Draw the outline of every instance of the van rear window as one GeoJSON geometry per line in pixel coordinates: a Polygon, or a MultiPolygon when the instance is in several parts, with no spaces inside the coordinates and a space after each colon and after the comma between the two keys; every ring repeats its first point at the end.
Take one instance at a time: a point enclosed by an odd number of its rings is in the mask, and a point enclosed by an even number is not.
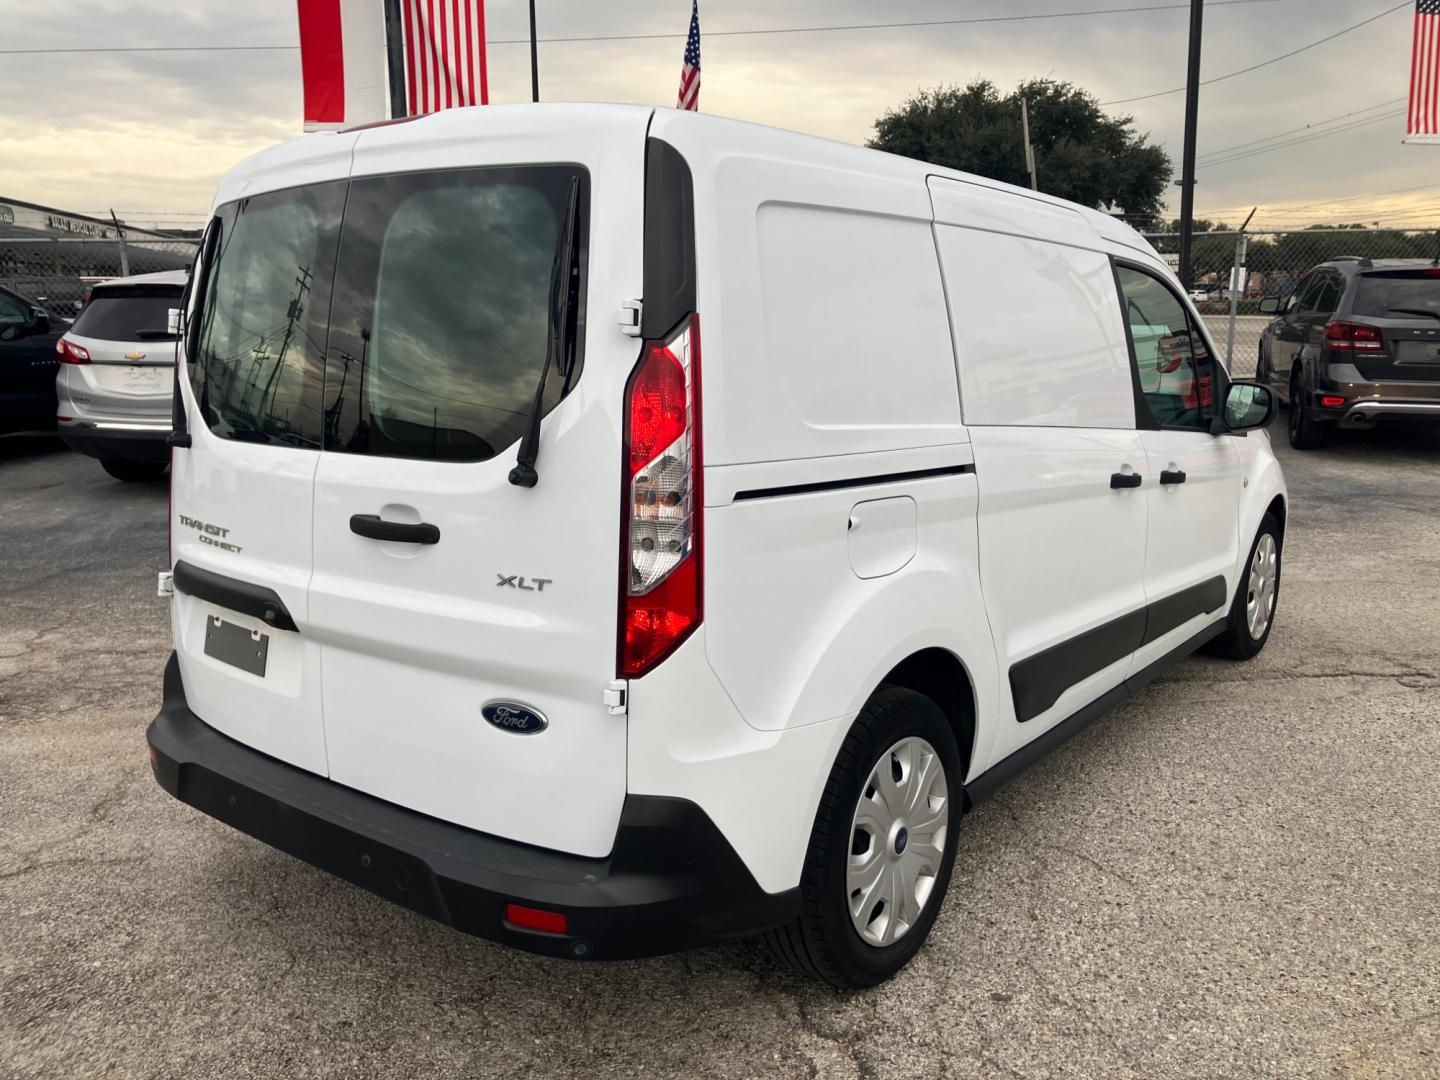
{"type": "MultiPolygon", "coordinates": [[[[583,311],[586,188],[583,169],[568,165],[456,170],[353,179],[345,212],[330,331],[326,385],[327,449],[386,456],[465,461],[487,460],[518,441],[525,430],[548,347],[552,266],[572,178],[580,176],[578,279],[566,285],[578,291],[571,312],[583,311]]],[[[560,400],[568,381],[552,368],[545,400],[547,410],[560,400]]],[[[568,382],[578,377],[583,332],[574,327],[575,355],[568,382]]]]}
{"type": "Polygon", "coordinates": [[[173,341],[175,337],[167,332],[168,311],[178,305],[183,286],[170,286],[148,286],[97,288],[89,302],[74,321],[71,331],[74,335],[103,340],[125,342],[158,341],[173,341]]]}
{"type": "Polygon", "coordinates": [[[1361,275],[1359,279],[1353,305],[1353,314],[1380,318],[1433,317],[1440,318],[1440,270],[1361,275]]]}

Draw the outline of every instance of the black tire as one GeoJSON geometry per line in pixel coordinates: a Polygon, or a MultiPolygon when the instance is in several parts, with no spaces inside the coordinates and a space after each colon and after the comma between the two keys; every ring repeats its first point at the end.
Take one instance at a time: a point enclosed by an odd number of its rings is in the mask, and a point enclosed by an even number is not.
{"type": "Polygon", "coordinates": [[[111,476],[124,482],[139,482],[154,481],[162,478],[169,464],[162,462],[153,462],[111,458],[100,458],[101,467],[111,476]]]}
{"type": "Polygon", "coordinates": [[[1304,393],[1300,373],[1298,369],[1291,375],[1289,387],[1289,400],[1288,433],[1290,446],[1298,450],[1311,450],[1324,448],[1326,433],[1326,426],[1309,415],[1304,403],[1304,393]]]}
{"type": "Polygon", "coordinates": [[[1228,614],[1224,632],[1210,643],[1207,651],[1222,657],[1242,661],[1251,659],[1263,649],[1273,628],[1278,605],[1283,564],[1283,539],[1276,519],[1268,512],[1262,520],[1237,586],[1235,596],[1228,614]],[[1275,575],[1272,608],[1262,634],[1257,638],[1251,633],[1248,616],[1248,606],[1252,596],[1250,588],[1250,571],[1262,540],[1267,534],[1273,539],[1275,553],[1275,575]]]}
{"type": "Polygon", "coordinates": [[[844,741],[821,797],[801,878],[802,913],[794,922],[766,933],[761,940],[774,960],[803,974],[847,990],[875,986],[899,972],[921,948],[944,901],[953,866],[959,824],[963,811],[963,769],[954,734],[944,713],[930,698],[903,687],[881,686],[868,701],[844,741]],[[865,943],[852,922],[847,902],[846,868],[853,841],[852,824],[862,789],[875,766],[900,740],[920,736],[935,749],[946,778],[948,819],[942,857],[931,890],[915,923],[890,946],[865,943]]]}

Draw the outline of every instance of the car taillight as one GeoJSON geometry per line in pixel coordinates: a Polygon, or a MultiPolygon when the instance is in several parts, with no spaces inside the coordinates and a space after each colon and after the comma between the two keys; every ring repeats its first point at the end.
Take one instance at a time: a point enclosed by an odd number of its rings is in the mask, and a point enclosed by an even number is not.
{"type": "Polygon", "coordinates": [[[79,364],[91,363],[91,359],[87,350],[73,343],[62,337],[57,343],[56,349],[60,362],[64,363],[79,364]]]}
{"type": "Polygon", "coordinates": [[[1341,321],[1328,323],[1325,329],[1327,344],[1333,349],[1341,349],[1359,351],[1384,351],[1385,346],[1380,331],[1374,327],[1341,321]]]}
{"type": "Polygon", "coordinates": [[[622,530],[620,618],[617,669],[621,678],[640,677],[673,652],[700,623],[702,616],[701,546],[703,529],[698,316],[690,315],[670,340],[647,341],[626,389],[622,493],[622,530]]]}

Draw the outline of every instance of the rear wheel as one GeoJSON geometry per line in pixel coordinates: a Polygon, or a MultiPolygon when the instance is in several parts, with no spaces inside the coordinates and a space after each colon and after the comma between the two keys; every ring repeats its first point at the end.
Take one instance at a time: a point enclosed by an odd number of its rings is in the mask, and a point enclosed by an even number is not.
{"type": "Polygon", "coordinates": [[[1271,630],[1278,601],[1281,565],[1281,538],[1278,523],[1268,512],[1263,518],[1229,613],[1224,631],[1212,644],[1210,651],[1230,659],[1249,660],[1263,649],[1271,630]]]}
{"type": "Polygon", "coordinates": [[[156,481],[163,476],[168,465],[164,462],[151,462],[112,458],[101,458],[100,463],[103,469],[114,478],[128,482],[156,481]]]}
{"type": "Polygon", "coordinates": [[[845,989],[873,986],[896,974],[922,946],[943,902],[951,874],[962,802],[963,776],[955,737],[946,716],[931,699],[904,687],[881,687],[864,707],[841,748],[821,798],[802,875],[803,913],[793,923],[765,934],[764,942],[773,957],[798,971],[845,989]]]}
{"type": "Polygon", "coordinates": [[[1290,445],[1295,449],[1304,450],[1318,449],[1324,446],[1326,432],[1324,424],[1312,418],[1305,407],[1303,386],[1300,372],[1296,370],[1291,376],[1289,388],[1289,401],[1288,432],[1290,445]]]}

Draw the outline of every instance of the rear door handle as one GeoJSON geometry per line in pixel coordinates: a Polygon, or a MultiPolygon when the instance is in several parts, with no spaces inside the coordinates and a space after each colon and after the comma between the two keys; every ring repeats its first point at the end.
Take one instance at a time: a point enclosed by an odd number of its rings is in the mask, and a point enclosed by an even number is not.
{"type": "Polygon", "coordinates": [[[1163,485],[1180,484],[1186,483],[1187,475],[1183,470],[1163,470],[1160,475],[1160,482],[1163,485]]]}
{"type": "Polygon", "coordinates": [[[439,543],[440,532],[437,526],[426,523],[411,524],[386,521],[374,514],[354,514],[350,519],[350,530],[357,535],[374,540],[412,543],[429,545],[439,543]]]}
{"type": "Polygon", "coordinates": [[[1118,472],[1112,474],[1110,480],[1110,488],[1115,489],[1138,488],[1143,484],[1143,477],[1137,473],[1122,473],[1118,472]]]}

